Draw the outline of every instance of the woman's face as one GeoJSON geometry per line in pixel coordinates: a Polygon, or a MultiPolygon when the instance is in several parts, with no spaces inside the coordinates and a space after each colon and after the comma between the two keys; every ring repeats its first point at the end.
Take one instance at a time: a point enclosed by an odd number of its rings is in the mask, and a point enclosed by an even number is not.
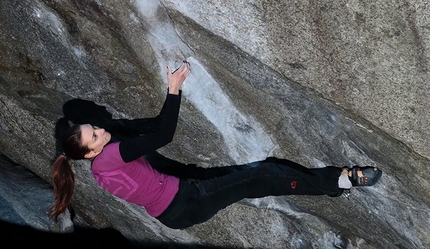
{"type": "Polygon", "coordinates": [[[81,130],[81,138],[83,145],[86,145],[91,151],[84,157],[88,158],[92,158],[100,153],[103,149],[105,145],[109,142],[111,138],[111,134],[104,129],[96,126],[93,126],[89,124],[85,124],[80,126],[81,130]]]}

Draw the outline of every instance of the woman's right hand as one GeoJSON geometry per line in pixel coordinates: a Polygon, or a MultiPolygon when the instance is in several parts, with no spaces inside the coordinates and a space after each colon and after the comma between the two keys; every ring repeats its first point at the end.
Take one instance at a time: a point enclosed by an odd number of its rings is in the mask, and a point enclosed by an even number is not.
{"type": "Polygon", "coordinates": [[[175,94],[175,95],[179,94],[179,91],[183,83],[190,73],[190,65],[188,62],[184,61],[180,68],[179,68],[174,72],[172,73],[170,68],[171,67],[167,66],[168,73],[167,80],[168,78],[169,93],[171,94],[175,94]]]}

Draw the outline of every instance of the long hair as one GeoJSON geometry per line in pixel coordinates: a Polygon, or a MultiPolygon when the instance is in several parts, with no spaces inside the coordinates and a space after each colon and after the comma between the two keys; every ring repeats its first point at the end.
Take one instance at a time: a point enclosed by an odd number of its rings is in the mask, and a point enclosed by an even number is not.
{"type": "Polygon", "coordinates": [[[75,181],[73,172],[71,166],[67,157],[75,160],[84,159],[84,155],[91,151],[87,146],[82,145],[81,138],[81,130],[79,125],[75,125],[68,130],[61,139],[61,144],[65,154],[58,157],[54,163],[53,170],[54,199],[54,203],[50,210],[51,216],[57,220],[58,216],[63,213],[70,204],[74,191],[74,185],[75,181]]]}

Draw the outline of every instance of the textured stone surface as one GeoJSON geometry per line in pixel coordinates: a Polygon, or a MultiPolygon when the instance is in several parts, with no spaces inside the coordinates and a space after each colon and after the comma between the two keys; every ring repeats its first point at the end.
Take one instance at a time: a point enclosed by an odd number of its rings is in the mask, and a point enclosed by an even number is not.
{"type": "Polygon", "coordinates": [[[51,204],[53,191],[51,185],[36,176],[22,166],[16,165],[6,159],[4,156],[0,155],[0,180],[0,214],[1,220],[21,225],[29,225],[40,230],[49,231],[48,223],[47,209],[51,204]]]}
{"type": "Polygon", "coordinates": [[[57,154],[54,136],[55,123],[62,115],[62,104],[73,98],[87,99],[104,106],[116,118],[135,118],[156,115],[161,107],[166,88],[166,64],[176,68],[184,58],[191,63],[192,73],[184,85],[180,119],[174,141],[158,152],[179,161],[208,167],[256,161],[271,156],[291,159],[310,167],[322,167],[328,165],[377,165],[385,172],[380,183],[371,188],[354,190],[350,199],[322,197],[270,197],[254,200],[245,200],[223,210],[208,222],[180,231],[167,228],[146,214],[143,208],[121,201],[99,188],[89,172],[89,162],[82,161],[74,162],[77,182],[73,205],[86,221],[98,228],[113,227],[131,240],[187,244],[263,248],[425,248],[430,246],[428,223],[430,219],[429,104],[428,64],[429,10],[423,2],[361,1],[178,1],[7,0],[0,3],[0,152],[50,182],[52,161],[57,154]]]}

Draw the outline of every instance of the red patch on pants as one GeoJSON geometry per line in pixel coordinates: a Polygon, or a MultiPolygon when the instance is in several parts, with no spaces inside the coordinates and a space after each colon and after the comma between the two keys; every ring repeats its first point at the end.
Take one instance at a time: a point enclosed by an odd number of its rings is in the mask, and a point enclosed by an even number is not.
{"type": "Polygon", "coordinates": [[[297,181],[292,181],[290,184],[292,189],[296,189],[297,183],[297,181]]]}

